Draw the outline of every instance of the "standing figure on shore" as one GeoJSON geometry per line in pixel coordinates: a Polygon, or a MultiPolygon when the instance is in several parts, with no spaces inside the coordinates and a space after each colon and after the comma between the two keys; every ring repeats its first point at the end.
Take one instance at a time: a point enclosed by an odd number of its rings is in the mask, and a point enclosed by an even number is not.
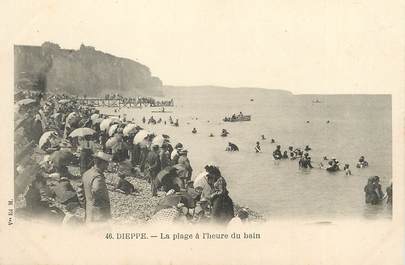
{"type": "Polygon", "coordinates": [[[94,144],[92,140],[90,135],[87,135],[83,137],[79,137],[79,142],[80,162],[80,174],[82,175],[92,166],[91,164],[93,151],[92,151],[94,144]]]}
{"type": "Polygon", "coordinates": [[[163,169],[170,165],[171,162],[170,155],[168,148],[168,144],[163,142],[161,150],[159,155],[161,163],[161,168],[163,169]]]}
{"type": "Polygon", "coordinates": [[[172,165],[176,165],[178,162],[179,156],[180,158],[179,152],[182,150],[183,146],[181,143],[177,143],[175,146],[174,150],[172,150],[170,158],[171,158],[171,163],[172,165]]]}
{"type": "Polygon", "coordinates": [[[94,166],[84,173],[82,180],[83,182],[83,187],[85,198],[85,215],[86,223],[99,222],[103,222],[108,221],[111,217],[111,212],[110,201],[105,179],[104,173],[112,159],[112,156],[100,151],[94,155],[94,166]]]}
{"type": "Polygon", "coordinates": [[[229,193],[227,189],[227,185],[225,180],[218,168],[213,166],[208,169],[208,173],[207,177],[208,183],[212,188],[213,192],[210,195],[210,200],[212,207],[211,217],[213,222],[217,224],[227,224],[234,216],[234,207],[232,199],[229,197],[229,193]]]}
{"type": "Polygon", "coordinates": [[[159,150],[159,146],[157,145],[153,145],[151,150],[148,154],[145,161],[144,170],[145,175],[150,183],[151,185],[152,196],[157,196],[157,184],[158,186],[156,175],[160,172],[161,168],[161,164],[158,152],[159,150]]]}
{"type": "Polygon", "coordinates": [[[182,150],[178,152],[180,156],[178,160],[178,164],[182,166],[186,169],[187,174],[188,175],[183,178],[185,179],[184,183],[188,183],[186,182],[192,179],[191,178],[193,170],[191,166],[190,162],[187,156],[188,151],[186,150],[182,150]]]}

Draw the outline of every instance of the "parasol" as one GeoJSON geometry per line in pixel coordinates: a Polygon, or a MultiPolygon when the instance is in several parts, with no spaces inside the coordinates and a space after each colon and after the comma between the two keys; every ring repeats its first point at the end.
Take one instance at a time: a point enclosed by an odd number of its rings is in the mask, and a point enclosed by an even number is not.
{"type": "Polygon", "coordinates": [[[113,124],[109,129],[108,133],[110,137],[113,136],[113,135],[116,131],[119,125],[120,124],[113,124]]]}
{"type": "Polygon", "coordinates": [[[82,137],[90,135],[92,135],[97,132],[96,131],[90,128],[85,127],[81,128],[78,128],[71,132],[69,136],[73,138],[74,137],[82,137]]]}
{"type": "Polygon", "coordinates": [[[39,140],[39,142],[38,146],[41,150],[43,146],[47,143],[49,139],[53,137],[57,137],[57,132],[53,131],[48,131],[44,133],[43,133],[39,140]]]}
{"type": "Polygon", "coordinates": [[[149,133],[147,130],[140,130],[135,136],[133,142],[135,144],[137,144],[143,142],[146,137],[148,137],[149,133]]]}

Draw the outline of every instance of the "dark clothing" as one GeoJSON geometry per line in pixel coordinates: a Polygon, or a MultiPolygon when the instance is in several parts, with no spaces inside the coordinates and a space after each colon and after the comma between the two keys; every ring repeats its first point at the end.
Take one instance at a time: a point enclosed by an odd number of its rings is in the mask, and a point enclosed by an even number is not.
{"type": "Polygon", "coordinates": [[[126,180],[122,178],[118,181],[118,182],[115,188],[120,190],[124,192],[126,194],[130,194],[134,192],[135,190],[133,184],[126,180]]]}
{"type": "Polygon", "coordinates": [[[25,198],[26,204],[26,208],[31,211],[29,212],[36,213],[41,213],[48,208],[48,203],[44,201],[42,201],[41,191],[32,185],[30,185],[24,196],[25,198]]]}
{"type": "Polygon", "coordinates": [[[42,124],[41,121],[37,120],[35,120],[32,125],[31,132],[31,139],[35,141],[35,143],[38,143],[41,136],[42,136],[43,132],[42,124]]]}
{"type": "Polygon", "coordinates": [[[157,195],[157,191],[158,181],[156,178],[157,174],[160,172],[161,168],[161,163],[158,154],[154,151],[150,151],[147,156],[145,160],[144,169],[145,176],[148,178],[151,183],[152,194],[153,196],[157,195]]]}
{"type": "Polygon", "coordinates": [[[111,218],[111,214],[110,201],[104,175],[99,169],[94,166],[83,174],[83,184],[86,202],[86,222],[97,222],[106,221],[111,218]]]}
{"type": "Polygon", "coordinates": [[[166,151],[162,150],[160,154],[161,167],[162,169],[168,167],[166,166],[170,166],[171,161],[170,159],[170,155],[168,151],[166,151]]]}
{"type": "Polygon", "coordinates": [[[140,168],[143,173],[145,169],[145,162],[149,152],[150,152],[146,147],[142,147],[140,150],[140,168]]]}
{"type": "Polygon", "coordinates": [[[273,155],[274,159],[279,160],[283,157],[282,156],[281,150],[277,149],[273,152],[273,155]]]}
{"type": "Polygon", "coordinates": [[[379,200],[379,198],[376,187],[374,183],[369,183],[365,186],[364,190],[366,194],[365,196],[366,203],[377,204],[378,204],[379,200]]]}
{"type": "Polygon", "coordinates": [[[121,162],[127,159],[128,157],[128,151],[127,144],[123,142],[119,142],[112,148],[112,152],[113,158],[112,156],[112,161],[117,162],[121,162]]]}
{"type": "Polygon", "coordinates": [[[182,177],[187,180],[191,180],[192,173],[193,169],[192,168],[189,159],[185,156],[183,155],[179,157],[178,164],[184,167],[187,172],[187,175],[182,177]]]}
{"type": "Polygon", "coordinates": [[[58,183],[53,189],[53,193],[56,198],[60,203],[65,204],[72,202],[79,202],[76,192],[67,178],[61,178],[58,183]]]}
{"type": "Polygon", "coordinates": [[[139,144],[133,144],[131,147],[130,151],[131,153],[131,165],[134,167],[140,164],[141,150],[139,144]]]}
{"type": "Polygon", "coordinates": [[[392,204],[392,193],[393,195],[392,191],[393,193],[392,185],[389,186],[389,188],[388,186],[386,190],[387,194],[387,204],[392,204]]]}
{"type": "Polygon", "coordinates": [[[89,169],[92,165],[91,166],[92,158],[92,150],[90,149],[82,149],[80,153],[80,171],[81,175],[89,169]]]}
{"type": "Polygon", "coordinates": [[[220,194],[222,195],[215,196],[212,201],[212,211],[211,215],[213,222],[221,224],[227,224],[234,216],[234,207],[232,199],[227,195],[229,194],[220,194]]]}
{"type": "Polygon", "coordinates": [[[239,151],[239,149],[235,144],[231,143],[229,143],[228,146],[230,151],[239,151]]]}
{"type": "Polygon", "coordinates": [[[312,164],[311,166],[311,161],[309,159],[305,158],[301,158],[299,161],[299,167],[302,168],[313,168],[312,164]]]}

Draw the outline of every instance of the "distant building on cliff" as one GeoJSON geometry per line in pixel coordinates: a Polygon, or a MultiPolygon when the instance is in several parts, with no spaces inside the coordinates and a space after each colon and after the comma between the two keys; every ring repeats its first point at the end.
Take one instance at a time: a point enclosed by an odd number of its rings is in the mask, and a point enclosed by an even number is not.
{"type": "Polygon", "coordinates": [[[81,45],[79,50],[61,49],[59,45],[49,42],[45,42],[40,46],[14,45],[15,87],[16,90],[23,89],[45,90],[53,92],[79,95],[98,96],[113,92],[130,95],[143,95],[158,96],[162,95],[162,81],[157,77],[152,76],[148,67],[130,59],[116,57],[112,55],[98,51],[94,47],[81,45]]]}

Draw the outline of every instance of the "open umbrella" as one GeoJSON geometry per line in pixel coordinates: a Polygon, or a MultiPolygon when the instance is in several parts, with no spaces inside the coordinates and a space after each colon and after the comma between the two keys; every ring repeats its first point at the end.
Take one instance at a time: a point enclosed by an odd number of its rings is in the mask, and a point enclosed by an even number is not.
{"type": "Polygon", "coordinates": [[[54,131],[48,131],[44,133],[43,133],[39,140],[39,142],[38,146],[41,150],[43,146],[47,143],[49,139],[53,137],[57,137],[57,133],[54,131]]]}
{"type": "Polygon", "coordinates": [[[92,121],[93,125],[96,124],[98,124],[102,122],[103,120],[103,118],[97,118],[93,120],[92,121]]]}
{"type": "Polygon", "coordinates": [[[95,119],[99,119],[100,115],[99,117],[99,114],[95,113],[91,115],[90,118],[92,121],[97,120],[95,119]]]}
{"type": "Polygon", "coordinates": [[[107,131],[111,125],[112,124],[116,123],[120,123],[119,118],[118,120],[114,118],[108,118],[101,121],[100,126],[100,130],[105,131],[107,131]]]}
{"type": "Polygon", "coordinates": [[[149,134],[150,133],[146,130],[140,130],[135,136],[133,142],[135,144],[141,143],[149,134]]]}
{"type": "Polygon", "coordinates": [[[158,145],[160,148],[162,145],[166,140],[162,135],[157,135],[157,136],[153,138],[152,143],[152,145],[158,145]]]}
{"type": "Polygon", "coordinates": [[[108,139],[105,145],[107,148],[111,148],[115,146],[117,143],[118,145],[118,139],[116,137],[112,137],[108,139]]]}
{"type": "Polygon", "coordinates": [[[194,180],[194,187],[200,187],[204,188],[208,185],[207,178],[207,174],[209,174],[205,171],[200,173],[199,173],[194,180]]]}
{"type": "Polygon", "coordinates": [[[50,159],[57,168],[64,165],[65,166],[69,165],[72,160],[74,159],[74,156],[72,152],[68,150],[59,150],[50,155],[50,159]]]}
{"type": "Polygon", "coordinates": [[[138,131],[143,129],[135,124],[131,123],[127,125],[126,125],[123,131],[123,134],[126,136],[130,135],[129,134],[138,132],[138,131]]]}
{"type": "Polygon", "coordinates": [[[177,173],[177,169],[172,166],[168,166],[159,172],[156,178],[159,184],[158,186],[163,186],[165,191],[167,192],[171,189],[178,190],[182,187],[183,187],[183,182],[179,177],[177,173]]]}
{"type": "Polygon", "coordinates": [[[77,121],[78,121],[79,117],[77,113],[76,112],[72,112],[66,117],[65,122],[67,124],[72,124],[77,121]]]}
{"type": "Polygon", "coordinates": [[[78,128],[71,132],[69,136],[73,138],[74,137],[82,137],[90,135],[93,135],[96,131],[90,128],[84,127],[82,128],[78,128]]]}
{"type": "Polygon", "coordinates": [[[108,133],[110,137],[113,136],[113,135],[116,131],[119,125],[120,124],[114,124],[110,126],[108,133]]]}
{"type": "Polygon", "coordinates": [[[29,98],[25,99],[23,99],[17,102],[17,105],[20,106],[33,104],[37,103],[37,101],[33,99],[29,98]]]}
{"type": "Polygon", "coordinates": [[[174,175],[172,174],[176,175],[177,169],[175,167],[171,166],[168,166],[166,167],[159,172],[157,176],[156,176],[158,180],[162,183],[166,177],[170,176],[168,175],[174,175]]]}

